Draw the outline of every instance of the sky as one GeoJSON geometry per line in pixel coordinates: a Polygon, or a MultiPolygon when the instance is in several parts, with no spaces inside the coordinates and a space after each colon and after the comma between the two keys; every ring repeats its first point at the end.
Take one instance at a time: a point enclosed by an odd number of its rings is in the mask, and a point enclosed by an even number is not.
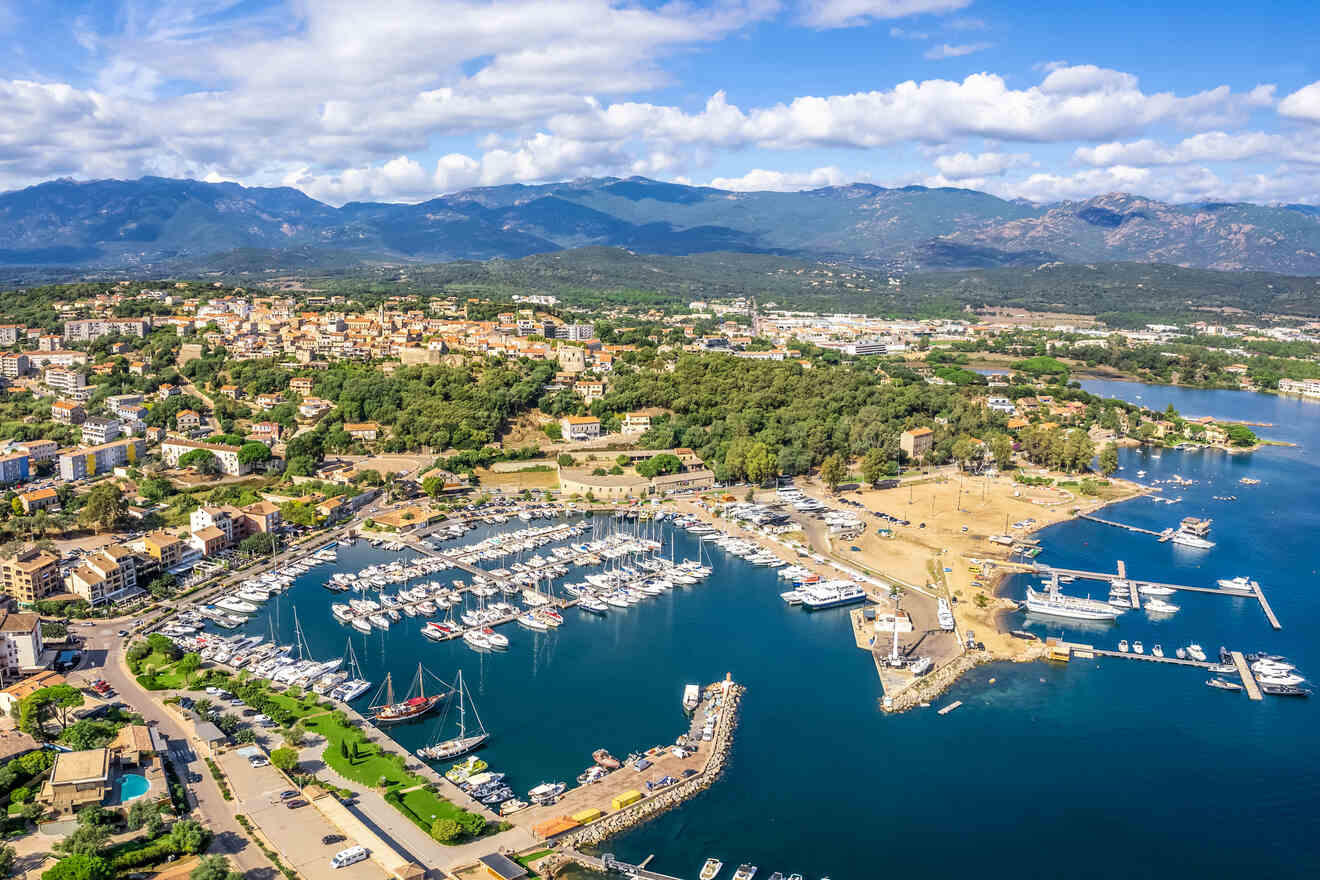
{"type": "Polygon", "coordinates": [[[1046,4],[987,0],[736,0],[708,3],[591,0],[471,2],[440,0],[87,0],[83,2],[0,0],[0,191],[59,177],[87,179],[163,176],[296,188],[333,205],[356,201],[415,202],[475,186],[631,174],[737,190],[795,190],[850,183],[965,187],[1040,203],[1120,191],[1176,202],[1211,200],[1320,204],[1320,4],[1287,0],[1262,5],[1179,2],[1046,4]]]}

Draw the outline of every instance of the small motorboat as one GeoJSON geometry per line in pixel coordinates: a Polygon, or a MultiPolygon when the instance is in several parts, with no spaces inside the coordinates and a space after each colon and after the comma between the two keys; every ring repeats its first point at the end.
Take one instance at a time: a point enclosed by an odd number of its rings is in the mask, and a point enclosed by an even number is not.
{"type": "Polygon", "coordinates": [[[1134,654],[1144,655],[1145,651],[1143,643],[1139,640],[1132,642],[1132,650],[1134,654]]]}
{"type": "Polygon", "coordinates": [[[1202,646],[1196,643],[1191,643],[1186,648],[1186,653],[1190,658],[1200,662],[1206,661],[1207,656],[1202,646]]]}
{"type": "Polygon", "coordinates": [[[1227,691],[1243,691],[1243,685],[1237,682],[1233,682],[1218,678],[1211,678],[1206,681],[1207,686],[1227,691]]]}
{"type": "Polygon", "coordinates": [[[1129,644],[1126,639],[1122,639],[1118,644],[1118,651],[1122,653],[1129,653],[1129,644]]]}
{"type": "Polygon", "coordinates": [[[602,748],[595,750],[592,754],[593,761],[599,766],[607,770],[613,770],[618,769],[621,765],[618,759],[611,755],[607,750],[602,748]]]}
{"type": "Polygon", "coordinates": [[[1158,644],[1158,643],[1153,646],[1152,651],[1152,655],[1158,658],[1164,658],[1164,653],[1162,645],[1158,644]]]}
{"type": "Polygon", "coordinates": [[[722,861],[714,858],[708,858],[705,862],[699,875],[699,880],[713,880],[722,869],[723,865],[722,861]]]}

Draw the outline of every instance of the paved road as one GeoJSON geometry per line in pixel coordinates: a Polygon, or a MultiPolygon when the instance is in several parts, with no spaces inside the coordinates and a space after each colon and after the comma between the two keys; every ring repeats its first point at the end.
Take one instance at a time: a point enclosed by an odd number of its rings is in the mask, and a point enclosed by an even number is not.
{"type": "Polygon", "coordinates": [[[122,664],[123,640],[115,634],[117,627],[112,624],[92,629],[84,628],[81,633],[85,640],[85,660],[81,668],[68,676],[74,684],[82,684],[98,677],[104,678],[118,693],[121,699],[156,727],[170,742],[170,750],[166,757],[185,780],[190,772],[200,775],[202,781],[185,785],[195,802],[194,815],[216,834],[209,852],[227,855],[248,880],[275,880],[280,876],[258,847],[248,840],[235,819],[235,802],[224,800],[205,763],[193,753],[184,725],[167,712],[150,693],[140,687],[122,664]]]}

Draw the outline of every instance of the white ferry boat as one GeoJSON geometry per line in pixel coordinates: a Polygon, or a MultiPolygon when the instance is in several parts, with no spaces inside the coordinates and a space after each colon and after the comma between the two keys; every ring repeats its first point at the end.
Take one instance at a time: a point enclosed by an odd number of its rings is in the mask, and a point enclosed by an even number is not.
{"type": "Polygon", "coordinates": [[[1106,602],[1062,594],[1055,588],[1050,588],[1043,592],[1037,592],[1029,586],[1026,591],[1026,604],[1028,611],[1039,614],[1063,618],[1090,620],[1114,620],[1123,611],[1106,602]]]}
{"type": "Polygon", "coordinates": [[[849,581],[832,581],[827,583],[811,585],[801,588],[802,604],[810,609],[820,609],[858,603],[866,600],[866,592],[859,586],[849,581]]]}

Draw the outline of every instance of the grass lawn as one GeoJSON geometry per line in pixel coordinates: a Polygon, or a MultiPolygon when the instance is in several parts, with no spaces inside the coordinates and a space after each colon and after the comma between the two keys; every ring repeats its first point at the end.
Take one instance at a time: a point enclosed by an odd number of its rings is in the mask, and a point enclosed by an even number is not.
{"type": "Polygon", "coordinates": [[[363,733],[358,729],[338,723],[330,713],[313,719],[306,725],[308,730],[326,737],[327,742],[322,758],[328,766],[343,777],[371,787],[376,787],[384,776],[387,786],[410,786],[420,784],[425,780],[402,769],[397,761],[382,753],[376,744],[367,742],[363,733]],[[351,755],[352,744],[357,742],[360,755],[357,759],[347,758],[340,752],[340,742],[348,742],[351,755]]]}
{"type": "Polygon", "coordinates": [[[419,788],[400,795],[405,814],[411,813],[416,823],[429,831],[435,820],[444,818],[455,819],[463,812],[461,808],[423,788],[419,788]]]}

